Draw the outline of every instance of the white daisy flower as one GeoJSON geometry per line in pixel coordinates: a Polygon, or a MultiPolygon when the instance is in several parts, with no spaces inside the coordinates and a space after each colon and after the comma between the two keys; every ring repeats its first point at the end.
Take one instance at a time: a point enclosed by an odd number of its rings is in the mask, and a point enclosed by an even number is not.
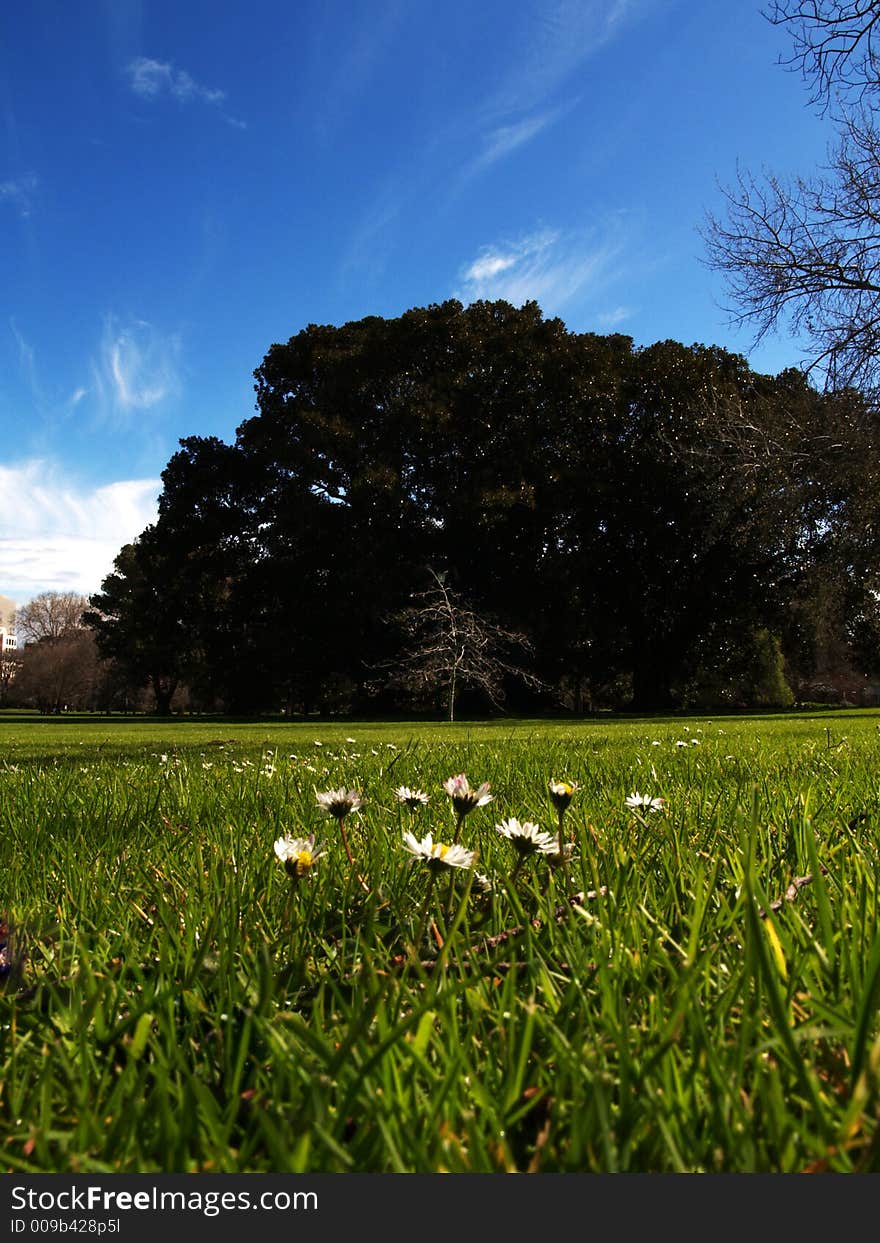
{"type": "Polygon", "coordinates": [[[444,791],[450,796],[455,810],[459,818],[463,817],[476,807],[484,805],[493,800],[494,796],[489,793],[490,786],[488,782],[483,783],[475,789],[471,789],[467,776],[461,773],[446,780],[443,784],[444,791]]]}
{"type": "Polygon", "coordinates": [[[495,825],[495,829],[510,842],[519,855],[525,856],[536,853],[553,854],[558,852],[558,842],[555,836],[547,832],[540,830],[539,826],[531,822],[520,823],[517,818],[509,818],[495,825]]]}
{"type": "Polygon", "coordinates": [[[475,853],[457,844],[449,845],[434,841],[430,832],[420,842],[410,831],[403,834],[404,848],[414,857],[422,860],[433,870],[440,870],[441,867],[468,868],[474,864],[475,853]]]}
{"type": "Polygon", "coordinates": [[[429,800],[428,794],[418,789],[411,789],[406,786],[399,786],[394,792],[396,797],[400,803],[405,805],[412,809],[419,805],[426,805],[429,800]]]}
{"type": "Polygon", "coordinates": [[[299,878],[307,874],[318,859],[324,856],[326,852],[315,847],[315,834],[307,838],[293,837],[286,835],[276,840],[274,844],[274,850],[277,857],[284,865],[289,875],[295,878],[299,878]]]}
{"type": "Polygon", "coordinates": [[[635,811],[642,811],[659,812],[663,810],[665,806],[666,800],[661,797],[654,797],[635,792],[625,799],[626,806],[635,811]]]}
{"type": "Polygon", "coordinates": [[[569,805],[575,792],[578,790],[577,784],[573,782],[559,781],[555,779],[551,779],[548,784],[548,787],[551,799],[558,811],[564,811],[569,805]]]}
{"type": "Polygon", "coordinates": [[[316,800],[319,806],[328,814],[340,820],[363,805],[363,800],[361,794],[353,789],[340,788],[323,792],[316,792],[316,800]]]}

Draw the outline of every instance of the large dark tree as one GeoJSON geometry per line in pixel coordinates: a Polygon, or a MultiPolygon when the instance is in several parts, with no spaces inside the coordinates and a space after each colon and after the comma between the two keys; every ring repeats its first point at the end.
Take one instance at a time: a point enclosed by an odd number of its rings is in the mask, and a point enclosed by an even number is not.
{"type": "MultiPolygon", "coordinates": [[[[586,347],[557,320],[545,320],[536,304],[478,303],[467,309],[450,301],[388,320],[373,317],[339,328],[309,327],[286,344],[273,346],[257,373],[259,414],[239,428],[238,444],[254,475],[263,479],[260,534],[270,578],[281,564],[304,607],[294,610],[299,661],[356,678],[389,654],[385,616],[404,607],[412,592],[423,588],[426,565],[441,565],[477,610],[503,615],[515,628],[534,633],[569,608],[576,619],[574,574],[565,582],[549,569],[559,557],[555,491],[577,455],[592,468],[581,476],[581,489],[602,472],[593,453],[589,388],[603,383],[586,347]]],[[[629,353],[630,341],[619,338],[618,356],[629,353]]]]}
{"type": "Polygon", "coordinates": [[[149,685],[153,693],[157,712],[162,715],[170,714],[172,698],[184,674],[191,648],[185,580],[185,564],[163,542],[155,527],[148,527],[134,543],[124,546],[115,560],[113,572],[103,582],[102,591],[91,597],[92,608],[84,617],[95,633],[99,653],[104,659],[111,660],[137,685],[149,685]]]}
{"type": "MultiPolygon", "coordinates": [[[[449,301],[388,320],[374,317],[337,327],[310,325],[284,344],[273,344],[256,374],[257,413],[240,426],[234,446],[209,437],[184,440],[164,473],[158,521],[123,556],[94,603],[102,649],[140,670],[165,705],[177,679],[226,710],[319,710],[344,693],[356,707],[400,647],[387,622],[430,584],[429,567],[473,613],[529,640],[531,685],[551,684],[577,708],[629,685],[633,707],[656,709],[684,701],[694,680],[722,676],[742,682],[756,652],[777,652],[779,634],[793,634],[807,661],[811,641],[803,626],[809,581],[838,579],[847,602],[835,624],[871,615],[858,591],[876,557],[856,532],[876,511],[870,483],[875,424],[858,394],[821,395],[796,372],[760,377],[726,350],[666,342],[637,351],[628,337],[571,333],[537,306],[449,301]],[[797,602],[801,629],[789,624],[797,602]]],[[[535,707],[534,690],[511,684],[509,703],[535,707]]]]}

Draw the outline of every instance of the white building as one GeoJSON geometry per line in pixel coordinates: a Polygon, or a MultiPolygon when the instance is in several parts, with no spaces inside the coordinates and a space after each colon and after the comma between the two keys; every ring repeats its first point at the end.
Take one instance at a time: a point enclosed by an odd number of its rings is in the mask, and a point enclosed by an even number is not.
{"type": "Polygon", "coordinates": [[[0,655],[16,650],[17,644],[15,632],[15,618],[16,604],[9,598],[0,594],[0,655]]]}

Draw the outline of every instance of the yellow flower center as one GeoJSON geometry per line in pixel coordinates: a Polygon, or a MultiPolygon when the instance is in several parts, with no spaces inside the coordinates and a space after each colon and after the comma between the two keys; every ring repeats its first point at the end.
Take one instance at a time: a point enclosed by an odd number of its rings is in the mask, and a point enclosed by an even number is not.
{"type": "Polygon", "coordinates": [[[302,875],[312,866],[313,860],[312,853],[306,849],[298,853],[295,859],[297,874],[302,875]]]}

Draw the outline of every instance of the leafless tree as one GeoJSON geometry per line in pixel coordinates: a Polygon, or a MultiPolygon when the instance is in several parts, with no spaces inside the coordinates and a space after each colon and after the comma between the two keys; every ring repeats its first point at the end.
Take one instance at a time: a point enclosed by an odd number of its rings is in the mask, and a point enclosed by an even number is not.
{"type": "Polygon", "coordinates": [[[875,56],[875,28],[880,18],[880,0],[780,0],[764,15],[774,24],[791,28],[795,53],[786,63],[801,70],[813,89],[813,101],[828,106],[836,89],[838,137],[825,166],[811,177],[785,181],[768,172],[759,178],[741,171],[734,186],[723,191],[727,200],[724,218],[709,213],[703,229],[710,267],[724,275],[732,321],[754,328],[754,343],[783,328],[811,340],[803,366],[829,389],[851,386],[880,391],[880,135],[875,118],[880,102],[880,84],[875,56]]]}
{"type": "Polygon", "coordinates": [[[71,592],[48,591],[39,594],[16,611],[16,626],[19,642],[29,643],[45,640],[54,641],[83,628],[82,614],[90,606],[87,597],[71,592]]]}
{"type": "Polygon", "coordinates": [[[88,630],[80,629],[68,632],[55,639],[47,638],[26,645],[21,654],[20,670],[14,685],[16,700],[32,703],[45,713],[61,712],[65,709],[80,710],[94,707],[101,671],[94,635],[88,630]]]}
{"type": "Polygon", "coordinates": [[[411,605],[393,617],[405,636],[403,649],[391,666],[392,672],[386,683],[401,686],[415,693],[427,691],[443,693],[449,722],[454,720],[457,695],[463,686],[477,687],[496,707],[502,703],[504,678],[511,677],[536,688],[543,685],[540,679],[511,660],[511,655],[516,649],[528,654],[532,646],[525,634],[507,629],[491,619],[474,611],[447,583],[445,574],[430,570],[433,586],[413,596],[411,605]]]}

